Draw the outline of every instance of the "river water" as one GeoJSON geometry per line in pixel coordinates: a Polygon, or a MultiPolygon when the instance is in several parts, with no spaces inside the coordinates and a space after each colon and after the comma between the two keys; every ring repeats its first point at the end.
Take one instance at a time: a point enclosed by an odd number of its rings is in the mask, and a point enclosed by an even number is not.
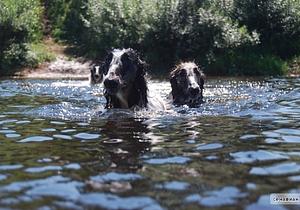
{"type": "MultiPolygon", "coordinates": [[[[0,80],[0,207],[6,209],[142,209],[146,210],[165,209],[280,209],[299,209],[297,205],[271,205],[269,199],[270,193],[300,193],[300,78],[265,78],[259,79],[227,78],[209,78],[206,84],[204,93],[205,103],[198,108],[172,107],[166,111],[152,111],[142,110],[134,112],[127,110],[105,110],[101,86],[90,87],[87,81],[77,80],[0,80]]],[[[170,86],[167,81],[152,80],[148,81],[151,93],[166,99],[170,91],[170,86]]]]}

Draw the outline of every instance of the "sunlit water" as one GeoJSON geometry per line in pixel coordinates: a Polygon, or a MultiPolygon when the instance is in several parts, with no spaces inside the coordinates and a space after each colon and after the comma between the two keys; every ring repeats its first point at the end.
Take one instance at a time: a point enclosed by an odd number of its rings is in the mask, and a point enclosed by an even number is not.
{"type": "MultiPolygon", "coordinates": [[[[87,81],[73,80],[4,80],[0,82],[0,207],[11,209],[142,209],[146,210],[165,209],[205,209],[216,208],[225,209],[234,208],[251,210],[258,209],[296,209],[300,206],[286,206],[270,205],[269,193],[288,192],[300,193],[300,78],[279,79],[208,79],[204,95],[206,103],[199,108],[173,107],[165,111],[152,111],[142,110],[134,112],[126,110],[105,110],[101,86],[90,87],[87,81]]],[[[170,90],[169,82],[152,80],[149,83],[149,90],[166,101],[170,90]]]]}

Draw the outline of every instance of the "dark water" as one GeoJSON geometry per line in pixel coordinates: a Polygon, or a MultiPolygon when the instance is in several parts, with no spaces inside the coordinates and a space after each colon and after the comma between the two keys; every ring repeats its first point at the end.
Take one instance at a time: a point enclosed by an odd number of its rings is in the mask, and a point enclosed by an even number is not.
{"type": "MultiPolygon", "coordinates": [[[[148,210],[163,209],[264,209],[298,209],[300,206],[285,206],[271,205],[269,199],[270,193],[288,192],[300,193],[300,78],[281,78],[279,79],[210,79],[207,83],[204,95],[207,102],[197,109],[175,108],[163,112],[145,111],[132,112],[127,110],[103,110],[104,100],[100,87],[89,87],[87,81],[53,80],[4,80],[0,82],[0,207],[6,209],[140,209],[148,210]]],[[[149,89],[154,93],[166,99],[170,89],[169,83],[151,80],[149,89]]]]}

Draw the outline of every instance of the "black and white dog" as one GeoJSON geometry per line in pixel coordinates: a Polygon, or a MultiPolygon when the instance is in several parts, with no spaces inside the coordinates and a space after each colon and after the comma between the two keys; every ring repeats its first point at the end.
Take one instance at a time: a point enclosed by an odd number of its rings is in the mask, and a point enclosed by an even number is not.
{"type": "Polygon", "coordinates": [[[148,91],[147,84],[145,76],[146,72],[146,64],[141,60],[136,52],[133,49],[129,48],[127,49],[114,49],[106,56],[105,60],[99,68],[95,67],[95,70],[103,74],[104,94],[107,101],[106,104],[106,108],[132,108],[137,106],[142,108],[147,107],[148,103],[148,99],[147,92],[148,91]]]}
{"type": "Polygon", "coordinates": [[[170,81],[172,90],[171,94],[172,96],[172,100],[175,105],[187,105],[190,107],[196,107],[203,103],[203,96],[204,82],[205,76],[198,66],[193,62],[183,62],[176,66],[174,70],[170,74],[170,81]]]}
{"type": "Polygon", "coordinates": [[[99,84],[103,82],[103,72],[101,70],[101,66],[99,65],[96,65],[92,66],[92,67],[90,71],[89,81],[91,85],[99,84]]]}

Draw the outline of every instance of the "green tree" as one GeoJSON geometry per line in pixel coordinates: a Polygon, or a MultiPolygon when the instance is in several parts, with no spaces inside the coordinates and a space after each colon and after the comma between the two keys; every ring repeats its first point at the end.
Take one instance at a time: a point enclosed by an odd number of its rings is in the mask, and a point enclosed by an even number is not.
{"type": "Polygon", "coordinates": [[[2,0],[0,3],[0,63],[1,75],[8,74],[10,73],[9,70],[24,64],[27,56],[28,49],[26,43],[31,42],[38,41],[42,36],[42,24],[41,20],[42,8],[39,0],[24,0],[20,1],[10,0],[2,0]]]}
{"type": "Polygon", "coordinates": [[[278,55],[283,58],[287,58],[299,53],[300,53],[300,2],[297,0],[235,0],[232,15],[233,18],[238,20],[241,25],[246,25],[249,30],[255,30],[261,35],[261,40],[262,50],[266,50],[270,51],[269,53],[278,55]]]}

